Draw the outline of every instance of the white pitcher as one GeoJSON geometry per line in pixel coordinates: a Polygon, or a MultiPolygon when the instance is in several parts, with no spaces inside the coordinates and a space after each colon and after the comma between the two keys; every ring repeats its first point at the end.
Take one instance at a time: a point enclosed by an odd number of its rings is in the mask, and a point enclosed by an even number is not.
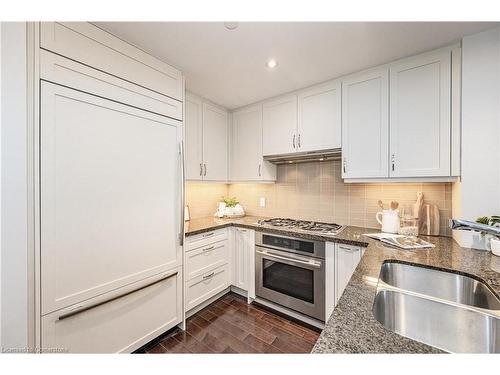
{"type": "Polygon", "coordinates": [[[382,232],[391,233],[398,233],[400,222],[398,211],[392,210],[384,210],[376,214],[376,219],[378,223],[382,225],[382,232]]]}

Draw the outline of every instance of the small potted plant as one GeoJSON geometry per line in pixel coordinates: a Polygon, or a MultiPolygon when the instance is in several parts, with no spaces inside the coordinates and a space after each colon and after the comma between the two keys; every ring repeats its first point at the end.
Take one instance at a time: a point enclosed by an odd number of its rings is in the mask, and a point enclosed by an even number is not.
{"type": "MultiPolygon", "coordinates": [[[[476,221],[478,223],[495,227],[499,227],[500,225],[500,216],[494,215],[490,217],[485,216],[477,218],[476,221]]],[[[492,236],[490,239],[490,248],[491,250],[494,255],[500,256],[500,238],[497,236],[492,236]]]]}
{"type": "Polygon", "coordinates": [[[231,198],[222,196],[219,206],[218,216],[220,217],[224,216],[231,217],[241,217],[245,216],[245,212],[243,208],[239,203],[234,197],[231,198]],[[223,210],[225,212],[220,212],[223,210]]]}
{"type": "Polygon", "coordinates": [[[222,196],[222,202],[226,203],[225,204],[225,215],[229,216],[233,215],[234,208],[239,202],[235,199],[237,198],[233,197],[231,198],[222,196]]]}

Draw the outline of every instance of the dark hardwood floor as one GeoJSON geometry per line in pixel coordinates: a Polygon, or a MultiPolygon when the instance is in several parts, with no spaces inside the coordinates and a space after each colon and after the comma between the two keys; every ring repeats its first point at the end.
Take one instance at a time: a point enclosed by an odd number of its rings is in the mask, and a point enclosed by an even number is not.
{"type": "Polygon", "coordinates": [[[177,329],[167,335],[158,342],[147,347],[141,352],[150,354],[157,353],[309,353],[320,333],[257,306],[247,304],[245,299],[235,294],[227,294],[188,319],[186,331],[177,329]]]}

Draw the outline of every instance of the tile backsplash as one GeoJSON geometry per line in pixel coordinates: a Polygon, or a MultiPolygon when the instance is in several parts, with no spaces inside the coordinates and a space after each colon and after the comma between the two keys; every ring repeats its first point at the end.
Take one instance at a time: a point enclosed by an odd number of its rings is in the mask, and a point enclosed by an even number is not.
{"type": "Polygon", "coordinates": [[[377,202],[380,198],[386,205],[392,200],[398,201],[401,207],[413,204],[419,191],[424,192],[424,203],[436,204],[439,208],[441,221],[441,235],[452,235],[447,225],[451,214],[451,183],[412,183],[368,184],[347,184],[342,181],[340,161],[328,161],[282,165],[278,166],[276,183],[237,183],[228,185],[214,184],[188,183],[186,196],[193,218],[214,214],[221,195],[236,197],[244,207],[247,214],[271,217],[284,217],[331,222],[349,225],[379,228],[374,216],[380,209],[377,202]],[[259,200],[263,196],[266,200],[266,208],[259,207],[259,200]]]}
{"type": "Polygon", "coordinates": [[[200,218],[214,215],[217,209],[218,203],[221,199],[221,196],[227,196],[228,192],[228,185],[223,183],[210,183],[186,182],[186,203],[189,207],[191,218],[200,218]]]}

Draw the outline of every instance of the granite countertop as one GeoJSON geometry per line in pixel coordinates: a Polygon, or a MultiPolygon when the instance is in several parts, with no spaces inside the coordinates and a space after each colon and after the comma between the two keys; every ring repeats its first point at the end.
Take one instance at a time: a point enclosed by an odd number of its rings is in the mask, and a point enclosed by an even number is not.
{"type": "MultiPolygon", "coordinates": [[[[496,293],[500,295],[500,257],[496,257],[489,252],[463,248],[458,245],[451,237],[421,237],[435,244],[436,248],[415,250],[401,250],[385,246],[381,242],[363,237],[363,242],[369,242],[364,255],[349,282],[336,307],[314,347],[311,353],[438,353],[443,352],[435,348],[401,336],[383,327],[372,315],[372,307],[376,291],[376,285],[382,263],[387,260],[398,260],[476,275],[490,285],[496,293]]],[[[342,235],[355,241],[367,232],[365,228],[350,227],[342,235]]]]}
{"type": "MultiPolygon", "coordinates": [[[[193,219],[185,223],[185,236],[187,237],[217,229],[233,226],[258,230],[288,236],[313,240],[337,242],[364,246],[368,245],[368,238],[359,236],[353,237],[348,226],[336,236],[330,235],[306,233],[291,229],[283,228],[275,228],[263,227],[257,223],[259,220],[270,219],[267,217],[249,215],[241,218],[225,218],[209,217],[193,219]]],[[[379,232],[375,229],[364,229],[363,233],[372,232],[379,232]]]]}
{"type": "Polygon", "coordinates": [[[378,232],[374,229],[347,226],[338,236],[309,235],[288,230],[263,228],[255,223],[263,217],[247,216],[240,219],[228,219],[208,218],[191,220],[186,230],[186,236],[230,226],[235,226],[305,238],[352,244],[367,247],[362,258],[313,349],[311,353],[442,353],[441,350],[401,336],[383,327],[372,315],[372,307],[376,292],[376,286],[382,263],[387,260],[397,260],[472,274],[482,279],[491,286],[496,293],[500,295],[500,259],[489,252],[464,248],[460,247],[451,237],[421,237],[435,244],[436,248],[415,250],[401,250],[388,246],[364,236],[363,233],[378,232]]]}
{"type": "Polygon", "coordinates": [[[254,228],[258,227],[257,222],[262,219],[266,219],[265,217],[253,216],[248,215],[241,218],[228,218],[208,217],[193,219],[189,221],[185,222],[185,236],[187,237],[221,228],[232,226],[236,226],[250,228],[254,228]]]}

